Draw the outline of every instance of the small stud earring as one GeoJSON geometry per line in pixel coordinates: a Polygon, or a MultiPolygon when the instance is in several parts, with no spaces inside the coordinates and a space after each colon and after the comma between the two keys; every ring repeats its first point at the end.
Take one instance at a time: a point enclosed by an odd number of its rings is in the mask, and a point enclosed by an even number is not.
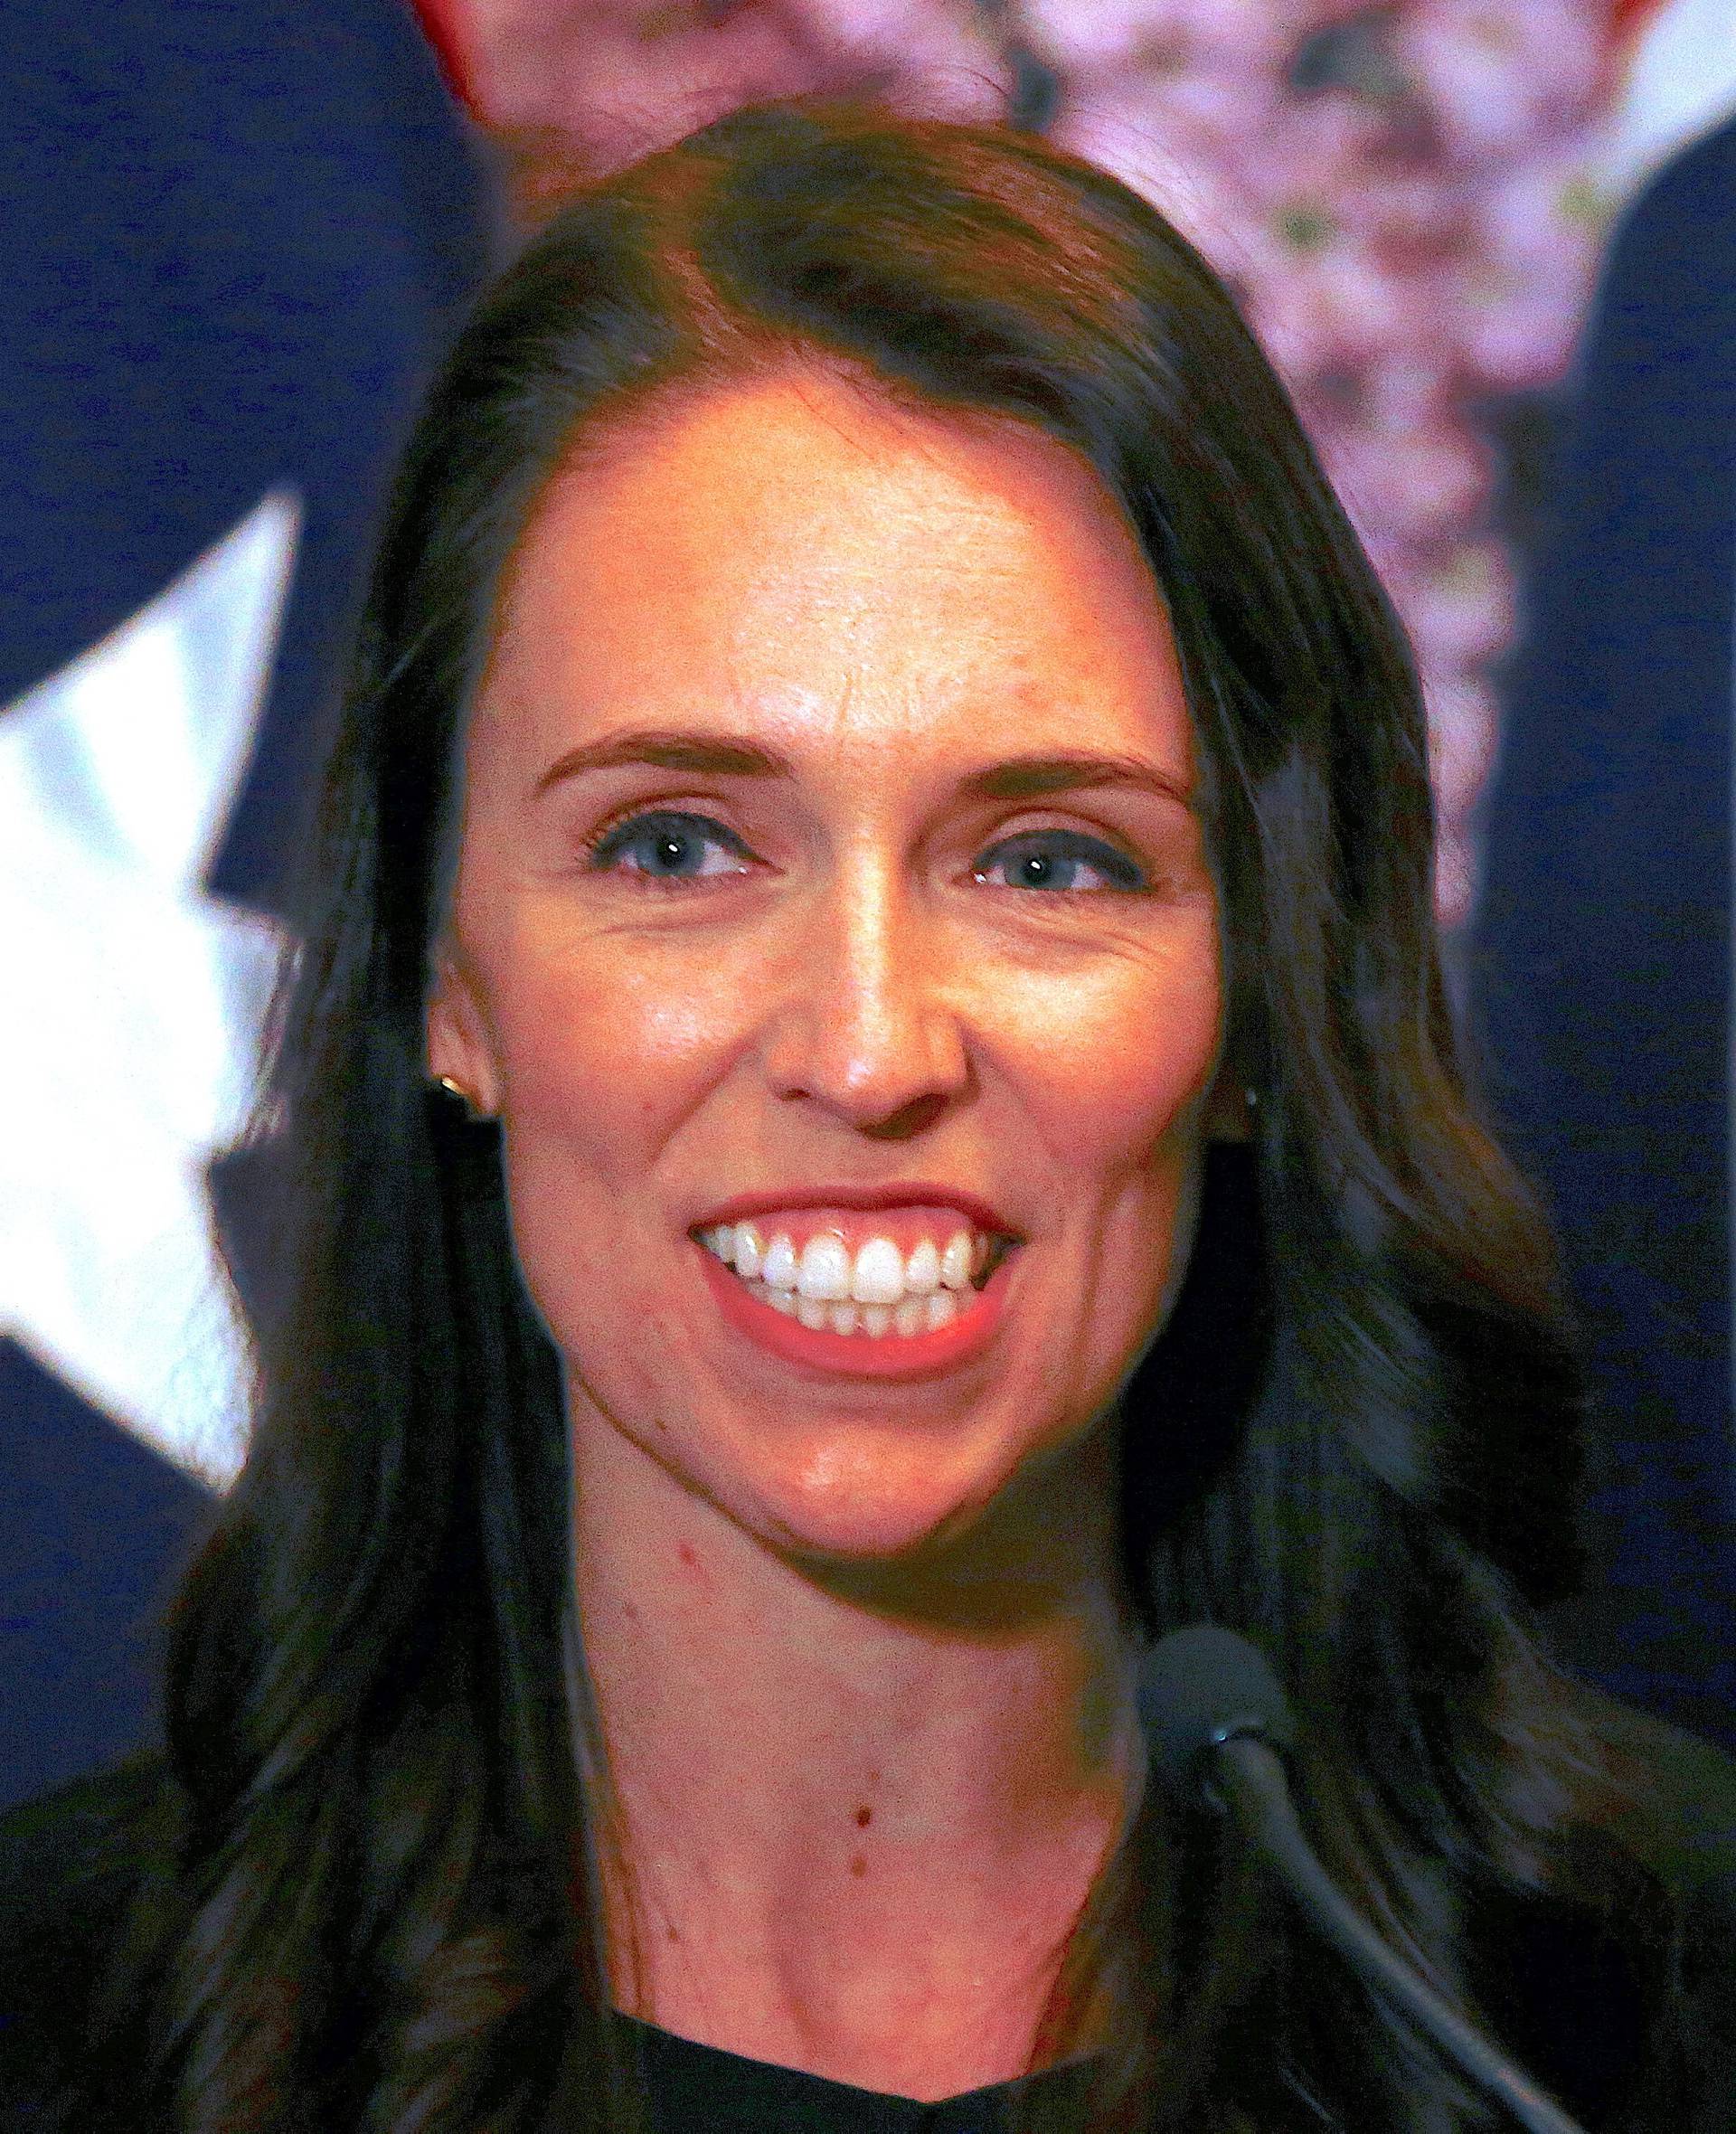
{"type": "Polygon", "coordinates": [[[478,1108],[472,1092],[450,1076],[441,1074],[436,1078],[438,1086],[462,1105],[467,1118],[474,1119],[478,1116],[478,1108]]]}

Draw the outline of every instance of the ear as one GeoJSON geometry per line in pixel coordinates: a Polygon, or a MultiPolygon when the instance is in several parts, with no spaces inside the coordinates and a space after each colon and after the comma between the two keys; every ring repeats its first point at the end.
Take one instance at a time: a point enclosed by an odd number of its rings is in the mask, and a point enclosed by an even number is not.
{"type": "Polygon", "coordinates": [[[437,953],[425,1016],[427,1068],[431,1080],[449,1080],[480,1117],[492,1117],[499,1107],[499,1079],[484,1015],[474,987],[453,944],[443,940],[437,953]]]}

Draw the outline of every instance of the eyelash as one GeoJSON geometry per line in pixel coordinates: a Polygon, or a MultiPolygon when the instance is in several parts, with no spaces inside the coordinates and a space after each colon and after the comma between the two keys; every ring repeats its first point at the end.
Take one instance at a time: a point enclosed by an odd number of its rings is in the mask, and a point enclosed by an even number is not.
{"type": "MultiPolygon", "coordinates": [[[[684,810],[646,810],[606,826],[586,840],[584,848],[590,871],[629,873],[663,892],[709,878],[703,875],[659,875],[644,867],[616,869],[613,864],[637,843],[661,832],[666,838],[702,836],[744,859],[751,856],[742,841],[715,819],[684,810]]],[[[1105,878],[1101,889],[1047,888],[1035,883],[1022,885],[1033,892],[1053,897],[1140,892],[1151,886],[1144,870],[1106,841],[1065,829],[1024,832],[989,846],[985,856],[1024,847],[1043,848],[1065,861],[1088,865],[1105,878]]],[[[974,880],[984,882],[986,870],[977,866],[971,871],[974,880]]]]}

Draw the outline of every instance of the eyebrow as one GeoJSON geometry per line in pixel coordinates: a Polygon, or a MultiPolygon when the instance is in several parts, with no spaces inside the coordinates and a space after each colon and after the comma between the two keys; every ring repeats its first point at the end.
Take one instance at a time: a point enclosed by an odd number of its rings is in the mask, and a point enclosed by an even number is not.
{"type": "MultiPolygon", "coordinates": [[[[539,797],[556,784],[594,770],[640,765],[725,777],[790,778],[796,774],[789,759],[744,737],[640,729],[567,751],[542,775],[534,790],[539,797]]],[[[1150,790],[1188,807],[1192,803],[1191,782],[1143,758],[1084,751],[1066,751],[1011,759],[974,772],[960,783],[967,798],[1004,800],[1030,798],[1078,788],[1116,787],[1150,790]]]]}

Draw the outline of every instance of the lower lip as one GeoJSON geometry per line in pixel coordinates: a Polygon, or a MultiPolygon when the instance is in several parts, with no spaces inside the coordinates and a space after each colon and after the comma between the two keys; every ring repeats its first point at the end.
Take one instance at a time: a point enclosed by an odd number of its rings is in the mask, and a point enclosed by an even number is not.
{"type": "Polygon", "coordinates": [[[971,1299],[956,1317],[941,1327],[910,1336],[841,1335],[828,1328],[813,1329],[762,1303],[704,1247],[696,1245],[709,1286],[726,1320],[738,1331],[784,1361],[818,1372],[881,1380],[909,1380],[938,1375],[976,1359],[990,1343],[1001,1317],[1012,1253],[995,1269],[981,1291],[959,1292],[971,1299]]]}

